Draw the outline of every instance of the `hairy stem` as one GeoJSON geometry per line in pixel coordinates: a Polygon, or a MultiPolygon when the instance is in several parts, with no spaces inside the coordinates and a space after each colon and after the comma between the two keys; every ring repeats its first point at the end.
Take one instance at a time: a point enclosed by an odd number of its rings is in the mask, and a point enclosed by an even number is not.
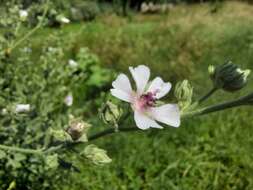
{"type": "MultiPolygon", "coordinates": [[[[92,135],[88,138],[90,142],[91,141],[99,138],[110,134],[115,133],[115,129],[111,128],[107,129],[103,131],[96,134],[92,135]]],[[[120,128],[118,132],[129,132],[138,130],[138,128],[136,127],[122,127],[124,128],[120,128]]]]}
{"type": "MultiPolygon", "coordinates": [[[[211,106],[209,106],[202,108],[198,109],[194,111],[182,113],[181,118],[182,119],[189,118],[197,116],[205,115],[211,113],[224,110],[235,107],[252,105],[253,101],[253,93],[251,93],[247,95],[240,98],[211,106]]],[[[62,142],[62,143],[56,146],[52,146],[45,150],[46,149],[31,149],[21,148],[3,145],[0,145],[0,149],[7,151],[13,151],[28,154],[43,154],[41,153],[48,154],[70,147],[73,147],[77,145],[84,144],[80,142],[71,142],[65,143],[67,142],[62,142]]],[[[95,140],[109,135],[115,133],[115,129],[114,128],[110,128],[103,131],[97,133],[88,137],[89,141],[95,140]]],[[[143,131],[136,127],[121,127],[120,129],[119,127],[119,132],[143,131]]]]}
{"type": "Polygon", "coordinates": [[[9,146],[4,145],[0,145],[0,149],[2,150],[9,151],[18,152],[26,154],[41,154],[42,152],[42,150],[40,149],[35,149],[21,148],[9,146]]]}
{"type": "Polygon", "coordinates": [[[49,4],[49,0],[47,0],[45,9],[44,10],[42,17],[38,24],[29,32],[16,42],[12,45],[9,49],[10,52],[18,46],[24,41],[36,32],[42,25],[44,20],[49,7],[48,2],[49,4]]]}
{"type": "Polygon", "coordinates": [[[198,100],[198,104],[199,104],[205,101],[206,100],[218,90],[217,88],[213,87],[210,91],[198,100]]]}

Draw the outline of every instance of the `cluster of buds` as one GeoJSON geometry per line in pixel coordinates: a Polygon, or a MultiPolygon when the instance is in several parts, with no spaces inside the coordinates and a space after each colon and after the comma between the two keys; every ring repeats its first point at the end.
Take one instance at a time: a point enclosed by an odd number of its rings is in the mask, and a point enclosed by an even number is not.
{"type": "Polygon", "coordinates": [[[104,123],[113,125],[116,129],[117,131],[117,123],[120,118],[121,117],[123,112],[122,109],[121,109],[116,105],[109,101],[108,101],[101,107],[100,111],[99,109],[101,119],[105,122],[104,123]]]}
{"type": "Polygon", "coordinates": [[[209,66],[208,70],[211,78],[213,82],[214,88],[218,89],[222,89],[229,92],[233,92],[242,89],[247,83],[247,79],[251,71],[247,69],[248,70],[243,70],[236,65],[231,62],[227,62],[226,64],[220,65],[216,67],[212,66],[209,66]]]}
{"type": "Polygon", "coordinates": [[[184,110],[190,106],[192,102],[193,91],[193,87],[190,84],[188,80],[183,80],[182,82],[178,82],[176,85],[175,89],[174,94],[178,101],[178,105],[179,105],[181,111],[184,110]]]}
{"type": "Polygon", "coordinates": [[[77,119],[71,118],[69,124],[69,126],[66,131],[70,136],[71,137],[73,141],[81,141],[86,142],[88,141],[87,134],[88,131],[91,126],[91,125],[79,119],[77,119]]]}
{"type": "Polygon", "coordinates": [[[84,151],[83,153],[85,156],[87,158],[95,164],[97,165],[101,165],[109,163],[112,161],[110,157],[109,158],[105,150],[101,149],[96,146],[92,144],[87,146],[86,146],[84,151]]]}

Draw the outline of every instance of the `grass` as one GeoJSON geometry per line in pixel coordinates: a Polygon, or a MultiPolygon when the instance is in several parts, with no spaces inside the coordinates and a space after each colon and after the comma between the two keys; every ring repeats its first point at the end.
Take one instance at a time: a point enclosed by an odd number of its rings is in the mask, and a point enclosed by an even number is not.
{"type": "MultiPolygon", "coordinates": [[[[152,130],[148,132],[137,132],[129,134],[119,134],[110,136],[96,142],[101,148],[105,148],[113,159],[112,164],[102,167],[85,165],[79,166],[82,170],[80,174],[70,173],[71,183],[59,189],[109,189],[135,190],[140,189],[203,190],[253,190],[253,162],[252,148],[253,144],[252,113],[252,108],[239,108],[241,109],[228,110],[221,113],[185,121],[183,122],[181,127],[177,129],[171,128],[164,130],[152,130]]],[[[167,15],[134,15],[126,20],[113,15],[100,18],[95,22],[65,26],[61,30],[47,29],[36,34],[33,43],[34,48],[38,48],[42,42],[41,38],[46,34],[57,33],[67,39],[77,35],[70,43],[72,51],[68,53],[66,57],[70,56],[75,57],[76,50],[80,47],[87,46],[99,56],[105,66],[121,71],[126,72],[129,65],[135,65],[144,64],[150,66],[154,75],[159,75],[173,82],[186,78],[190,79],[194,85],[196,94],[202,94],[210,88],[211,84],[207,77],[207,68],[209,64],[220,64],[229,59],[242,66],[252,69],[253,51],[253,8],[244,3],[232,2],[227,2],[220,7],[216,13],[211,13],[212,8],[209,4],[193,5],[189,6],[183,5],[177,6],[167,15]]],[[[237,96],[218,92],[216,97],[211,99],[209,103],[215,102],[237,96]]],[[[244,92],[253,87],[252,82],[244,92]]]]}
{"type": "MultiPolygon", "coordinates": [[[[154,189],[199,190],[207,189],[214,190],[249,190],[253,188],[253,156],[251,152],[253,143],[252,112],[251,108],[239,108],[241,109],[228,110],[221,113],[185,121],[179,129],[169,128],[165,130],[113,135],[94,143],[108,150],[108,154],[114,159],[111,165],[104,167],[97,167],[83,166],[82,174],[72,174],[73,180],[68,189],[130,189],[154,189]]],[[[74,46],[88,46],[92,51],[97,53],[106,66],[126,72],[129,65],[147,64],[152,68],[153,74],[160,75],[169,80],[174,81],[185,78],[189,78],[195,86],[195,94],[200,94],[208,90],[210,83],[207,79],[207,68],[209,64],[220,64],[229,59],[242,66],[252,69],[253,41],[253,21],[252,12],[253,8],[245,4],[234,2],[225,3],[214,15],[210,13],[211,8],[208,4],[188,6],[178,6],[168,15],[134,16],[129,20],[111,16],[99,19],[93,23],[85,24],[85,29],[80,29],[80,25],[68,26],[62,29],[68,34],[72,31],[76,30],[80,32],[80,36],[74,46]]],[[[219,92],[209,103],[238,96],[219,92]]],[[[252,87],[251,83],[244,92],[248,91],[252,87]]]]}

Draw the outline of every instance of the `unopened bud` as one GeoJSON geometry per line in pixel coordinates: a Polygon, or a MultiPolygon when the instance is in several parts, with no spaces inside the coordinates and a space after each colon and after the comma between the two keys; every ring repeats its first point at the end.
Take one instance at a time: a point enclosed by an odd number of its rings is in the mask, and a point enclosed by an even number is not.
{"type": "Polygon", "coordinates": [[[4,107],[1,111],[2,116],[3,115],[7,115],[8,114],[8,110],[5,108],[4,107]]]}
{"type": "Polygon", "coordinates": [[[185,109],[190,106],[192,101],[193,89],[188,80],[183,80],[182,82],[178,82],[176,85],[175,90],[175,97],[177,98],[179,106],[180,106],[181,110],[185,109]]]}
{"type": "Polygon", "coordinates": [[[109,163],[112,161],[107,154],[105,150],[101,149],[96,146],[92,144],[93,145],[90,145],[86,146],[84,152],[83,152],[85,156],[95,164],[97,165],[101,165],[109,163]]]}
{"type": "Polygon", "coordinates": [[[77,140],[85,142],[89,140],[87,138],[87,133],[89,129],[91,126],[91,125],[81,120],[77,119],[71,119],[69,125],[68,130],[67,128],[67,132],[71,137],[73,141],[79,141],[77,140]]]}
{"type": "Polygon", "coordinates": [[[68,61],[68,65],[72,68],[76,68],[78,65],[79,64],[75,61],[71,59],[68,61]]]}
{"type": "Polygon", "coordinates": [[[209,65],[208,70],[208,72],[211,78],[212,78],[215,72],[215,67],[213,65],[209,65]]]}
{"type": "Polygon", "coordinates": [[[58,15],[56,18],[57,21],[63,24],[67,24],[70,23],[70,20],[64,16],[62,15],[58,15]]]}
{"type": "Polygon", "coordinates": [[[122,114],[122,110],[116,105],[109,101],[107,101],[102,107],[100,110],[100,115],[103,121],[107,124],[115,124],[120,118],[122,114]]]}
{"type": "Polygon", "coordinates": [[[30,104],[17,104],[15,107],[15,112],[18,113],[25,113],[30,111],[30,104]]]}
{"type": "Polygon", "coordinates": [[[65,97],[64,101],[65,105],[67,105],[69,107],[73,105],[73,98],[74,100],[72,93],[70,93],[65,97]]]}
{"type": "Polygon", "coordinates": [[[21,21],[26,21],[26,20],[28,16],[28,12],[25,10],[21,10],[20,9],[19,14],[21,21]]]}
{"type": "Polygon", "coordinates": [[[226,91],[233,92],[242,89],[247,83],[247,79],[250,73],[250,70],[243,70],[236,65],[231,62],[228,62],[215,68],[213,74],[209,75],[212,80],[215,88],[220,88],[226,91]]]}

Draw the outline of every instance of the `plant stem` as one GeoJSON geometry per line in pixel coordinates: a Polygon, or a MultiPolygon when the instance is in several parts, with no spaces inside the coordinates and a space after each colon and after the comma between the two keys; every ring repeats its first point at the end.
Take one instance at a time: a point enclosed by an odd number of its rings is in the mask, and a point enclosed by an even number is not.
{"type": "Polygon", "coordinates": [[[0,149],[7,151],[11,151],[18,152],[26,154],[41,154],[42,152],[42,150],[40,149],[35,149],[21,148],[9,146],[4,145],[0,145],[0,149]]]}
{"type": "MultiPolygon", "coordinates": [[[[101,137],[114,133],[115,133],[115,129],[111,128],[110,128],[108,129],[107,129],[103,131],[93,135],[88,138],[90,142],[91,141],[101,137]]],[[[136,127],[122,127],[124,128],[119,128],[119,131],[117,132],[129,132],[138,130],[138,128],[136,127]]]]}
{"type": "Polygon", "coordinates": [[[217,88],[213,87],[209,92],[198,100],[198,104],[199,104],[205,101],[206,100],[218,90],[217,88]]]}
{"type": "MultiPolygon", "coordinates": [[[[242,97],[235,100],[230,101],[222,103],[216,105],[210,106],[203,108],[190,112],[183,113],[181,116],[181,119],[190,118],[190,117],[199,116],[207,114],[214,112],[220,111],[231,108],[246,105],[251,105],[251,102],[253,98],[253,93],[251,93],[247,95],[242,97]]],[[[115,133],[115,130],[113,129],[107,129],[103,131],[93,135],[88,138],[89,140],[89,141],[98,139],[98,138],[109,135],[110,134],[115,133]]],[[[125,132],[136,131],[140,130],[139,128],[135,127],[124,127],[126,128],[121,128],[120,127],[119,132],[125,132]]]]}
{"type": "MultiPolygon", "coordinates": [[[[219,111],[240,106],[247,106],[252,105],[253,99],[253,93],[250,93],[250,94],[234,100],[225,102],[215,105],[202,108],[198,109],[194,111],[184,113],[181,115],[181,119],[204,115],[215,112],[219,111]]],[[[34,149],[30,149],[14,147],[4,145],[0,145],[0,149],[8,151],[13,151],[28,154],[43,154],[41,153],[47,154],[58,151],[64,148],[71,147],[82,144],[81,142],[71,142],[69,143],[63,142],[57,146],[53,146],[45,150],[41,149],[36,150],[34,149]]],[[[114,128],[110,128],[103,131],[97,133],[88,137],[89,141],[95,140],[102,137],[115,133],[115,129],[114,128]]],[[[119,133],[120,132],[143,131],[136,127],[121,127],[123,128],[119,128],[119,133]]]]}
{"type": "Polygon", "coordinates": [[[45,9],[44,10],[42,17],[38,24],[29,32],[20,39],[9,48],[10,53],[13,49],[14,49],[24,41],[36,32],[42,25],[45,17],[48,10],[49,6],[48,4],[49,0],[47,0],[45,9]]]}

